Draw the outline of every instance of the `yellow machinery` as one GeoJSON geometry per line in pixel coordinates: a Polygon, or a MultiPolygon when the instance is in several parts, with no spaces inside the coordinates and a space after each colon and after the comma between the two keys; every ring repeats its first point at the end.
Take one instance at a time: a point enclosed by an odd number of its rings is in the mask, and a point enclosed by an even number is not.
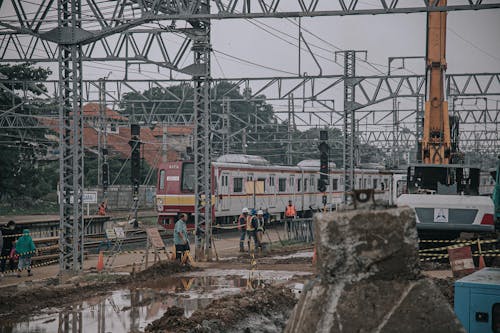
{"type": "MultiPolygon", "coordinates": [[[[422,143],[422,160],[424,164],[449,164],[452,156],[452,150],[450,128],[448,110],[448,104],[445,100],[445,91],[444,84],[447,65],[446,60],[446,26],[447,12],[430,12],[427,16],[427,45],[426,64],[427,86],[427,99],[425,103],[424,124],[422,143]]],[[[440,0],[438,6],[446,6],[447,0],[440,0]]]]}

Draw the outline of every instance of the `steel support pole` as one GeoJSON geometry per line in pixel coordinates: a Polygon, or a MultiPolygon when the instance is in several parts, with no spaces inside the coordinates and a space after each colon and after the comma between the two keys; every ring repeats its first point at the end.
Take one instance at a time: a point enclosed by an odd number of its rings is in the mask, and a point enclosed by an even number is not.
{"type": "MultiPolygon", "coordinates": [[[[195,187],[195,228],[201,227],[205,227],[205,237],[204,248],[200,249],[199,237],[195,237],[196,254],[198,255],[202,249],[204,257],[211,261],[212,212],[212,202],[211,157],[212,134],[211,131],[211,112],[210,89],[211,82],[210,55],[211,51],[210,36],[210,20],[202,20],[191,23],[194,25],[196,33],[193,42],[194,64],[199,71],[193,75],[194,85],[194,104],[195,122],[194,153],[195,175],[196,182],[195,187]]],[[[210,13],[210,0],[201,0],[199,7],[199,13],[210,13]]]]}
{"type": "Polygon", "coordinates": [[[416,149],[416,153],[415,155],[417,163],[422,161],[421,144],[423,136],[423,131],[424,109],[424,95],[418,95],[416,99],[416,143],[415,145],[416,149]]]}
{"type": "Polygon", "coordinates": [[[344,120],[343,127],[344,135],[343,160],[344,168],[343,172],[344,176],[344,202],[347,202],[348,198],[347,193],[353,190],[355,185],[354,182],[355,154],[355,111],[354,107],[355,97],[355,88],[353,78],[355,75],[355,60],[356,52],[351,50],[344,52],[344,103],[344,120]]]}
{"type": "MultiPolygon", "coordinates": [[[[60,273],[66,272],[77,273],[81,271],[83,262],[83,205],[82,201],[83,189],[83,151],[82,94],[82,49],[80,44],[59,44],[59,97],[60,175],[59,183],[60,199],[60,237],[59,241],[60,257],[60,273]]],[[[58,0],[58,18],[60,30],[60,40],[64,39],[62,31],[71,32],[73,41],[77,39],[81,22],[81,0],[58,0]]]]}

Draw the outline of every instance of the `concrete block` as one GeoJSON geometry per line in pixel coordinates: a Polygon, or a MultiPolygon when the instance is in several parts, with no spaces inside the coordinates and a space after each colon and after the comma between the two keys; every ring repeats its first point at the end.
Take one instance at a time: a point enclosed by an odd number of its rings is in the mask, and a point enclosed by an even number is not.
{"type": "Polygon", "coordinates": [[[417,235],[413,210],[405,208],[396,208],[376,211],[359,210],[315,215],[315,226],[319,276],[305,287],[300,300],[287,324],[286,332],[342,332],[346,333],[377,332],[383,333],[410,332],[431,332],[450,333],[465,332],[455,316],[449,304],[436,286],[431,281],[420,277],[417,235]]]}

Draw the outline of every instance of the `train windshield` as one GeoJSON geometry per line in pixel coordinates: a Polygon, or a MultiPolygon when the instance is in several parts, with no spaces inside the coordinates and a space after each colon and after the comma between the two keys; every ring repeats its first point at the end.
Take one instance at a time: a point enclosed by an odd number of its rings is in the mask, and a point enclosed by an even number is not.
{"type": "Polygon", "coordinates": [[[188,163],[183,163],[182,176],[181,185],[182,183],[181,189],[182,191],[186,191],[193,192],[194,190],[195,180],[194,163],[190,162],[188,163]]]}

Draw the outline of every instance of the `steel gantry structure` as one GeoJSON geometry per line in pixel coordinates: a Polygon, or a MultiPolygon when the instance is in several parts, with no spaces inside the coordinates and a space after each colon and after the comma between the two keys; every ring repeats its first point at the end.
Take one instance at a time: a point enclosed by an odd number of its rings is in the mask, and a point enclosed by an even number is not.
{"type": "MultiPolygon", "coordinates": [[[[94,99],[91,91],[99,85],[93,80],[85,79],[83,75],[86,61],[119,62],[123,64],[125,73],[123,80],[106,80],[107,100],[119,99],[123,89],[140,91],[133,87],[138,81],[128,75],[131,67],[151,66],[171,70],[168,79],[152,78],[146,82],[168,90],[168,85],[179,81],[173,80],[172,71],[191,76],[195,87],[194,104],[196,180],[196,222],[207,224],[206,251],[210,246],[211,198],[212,189],[210,170],[212,133],[210,108],[211,102],[210,87],[213,82],[210,69],[210,20],[361,15],[470,10],[500,8],[500,1],[461,0],[445,6],[438,6],[438,1],[427,0],[408,2],[380,0],[367,4],[354,0],[268,1],[228,0],[157,1],[121,0],[112,2],[89,0],[43,0],[38,3],[11,0],[0,2],[0,13],[10,10],[12,15],[0,16],[0,62],[54,62],[57,58],[58,78],[52,90],[57,98],[60,142],[60,170],[61,272],[78,272],[82,266],[82,192],[83,188],[82,103],[94,99]],[[163,36],[172,34],[183,39],[178,46],[167,45],[163,36]],[[176,21],[187,21],[190,27],[176,28],[176,21]],[[188,54],[193,54],[192,63],[186,66],[182,65],[188,54]]],[[[251,81],[254,92],[250,98],[255,98],[269,89],[276,89],[275,99],[286,99],[298,89],[306,87],[311,91],[301,100],[321,104],[333,115],[337,115],[350,129],[349,135],[344,135],[344,149],[348,149],[345,158],[353,156],[359,121],[357,115],[363,116],[363,108],[400,96],[418,98],[422,95],[423,77],[418,75],[357,77],[353,71],[342,75],[322,75],[317,77],[267,78],[248,78],[226,79],[240,85],[251,81]],[[344,112],[334,110],[325,103],[333,99],[328,94],[343,82],[348,99],[344,112]],[[327,80],[326,86],[318,90],[314,84],[317,80],[327,80]],[[285,90],[281,84],[296,81],[285,90]],[[368,89],[365,85],[369,82],[377,89],[368,89]],[[351,117],[344,117],[348,109],[351,117]]],[[[448,75],[448,96],[485,96],[498,94],[495,85],[499,78],[499,73],[448,75]],[[481,86],[479,91],[468,88],[471,83],[481,86]],[[485,78],[490,83],[480,84],[485,78]]],[[[5,109],[0,116],[0,126],[9,127],[37,126],[36,119],[16,114],[19,104],[5,109]]],[[[8,79],[0,78],[0,87],[15,94],[8,79]]],[[[144,120],[149,123],[158,116],[152,114],[144,120]]],[[[351,59],[350,65],[355,66],[355,59],[351,59]]],[[[174,101],[179,97],[172,94],[174,101]]]]}

